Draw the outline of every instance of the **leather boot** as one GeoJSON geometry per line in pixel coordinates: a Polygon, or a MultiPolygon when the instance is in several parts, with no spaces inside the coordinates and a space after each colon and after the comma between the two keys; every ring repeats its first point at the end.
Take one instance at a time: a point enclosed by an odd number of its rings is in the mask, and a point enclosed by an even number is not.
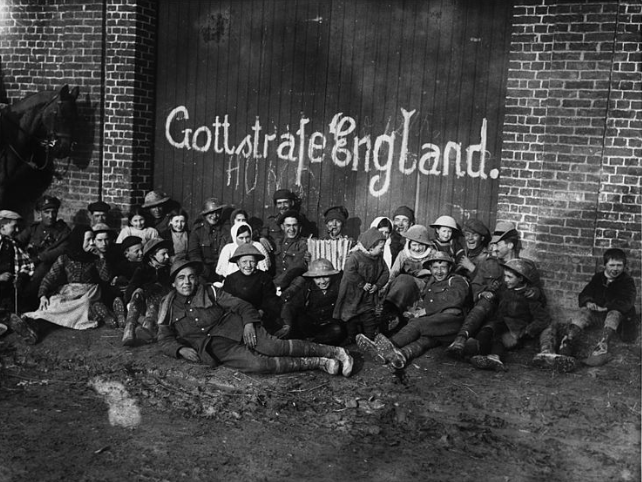
{"type": "Polygon", "coordinates": [[[118,328],[122,328],[125,326],[126,322],[125,308],[123,300],[120,298],[116,298],[113,303],[113,311],[115,315],[117,322],[118,328]]]}
{"type": "Polygon", "coordinates": [[[354,363],[353,358],[349,354],[347,350],[341,347],[328,347],[332,352],[332,358],[338,360],[341,364],[342,370],[342,374],[344,377],[348,377],[351,375],[354,363]]]}
{"type": "Polygon", "coordinates": [[[29,322],[27,317],[20,317],[15,314],[11,313],[7,319],[7,323],[11,330],[18,334],[23,340],[27,344],[32,345],[36,344],[38,340],[38,336],[36,332],[32,327],[29,322]]]}
{"type": "Polygon", "coordinates": [[[158,329],[156,320],[156,316],[148,310],[143,321],[141,325],[136,328],[136,338],[142,343],[152,343],[156,341],[157,337],[158,329]]]}
{"type": "Polygon", "coordinates": [[[383,364],[388,363],[383,353],[381,353],[376,343],[364,335],[360,333],[356,335],[355,341],[358,347],[364,354],[366,353],[370,355],[374,358],[379,362],[383,364]]]}
{"type": "Polygon", "coordinates": [[[423,355],[430,346],[423,343],[419,340],[411,343],[401,348],[400,350],[403,355],[407,361],[420,356],[423,355]]]}
{"type": "Polygon", "coordinates": [[[339,371],[339,362],[335,359],[323,357],[277,357],[277,373],[281,373],[319,369],[333,375],[338,375],[339,371]]]}
{"type": "Polygon", "coordinates": [[[98,322],[102,322],[107,326],[111,328],[117,328],[117,321],[115,317],[111,311],[106,307],[104,303],[100,302],[95,302],[92,306],[93,312],[98,322]]]}
{"type": "Polygon", "coordinates": [[[125,324],[124,332],[122,340],[122,344],[125,346],[134,346],[136,342],[135,330],[136,324],[130,321],[125,324]]]}
{"type": "Polygon", "coordinates": [[[400,370],[406,367],[407,359],[403,353],[394,345],[392,341],[382,334],[378,334],[375,338],[375,343],[380,354],[383,357],[390,363],[393,368],[400,370]]]}
{"type": "Polygon", "coordinates": [[[446,353],[450,356],[456,359],[462,359],[464,354],[464,349],[467,338],[462,335],[458,335],[454,341],[446,348],[446,353]]]}

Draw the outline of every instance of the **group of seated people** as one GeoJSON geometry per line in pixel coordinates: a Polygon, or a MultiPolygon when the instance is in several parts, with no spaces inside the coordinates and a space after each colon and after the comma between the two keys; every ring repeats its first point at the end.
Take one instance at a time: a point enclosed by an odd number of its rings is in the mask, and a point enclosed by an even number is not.
{"type": "Polygon", "coordinates": [[[354,362],[347,348],[353,346],[398,371],[431,348],[444,344],[447,353],[480,369],[505,370],[505,353],[534,338],[541,344],[532,365],[568,372],[577,368],[576,345],[584,328],[600,322],[604,325],[602,336],[585,363],[598,366],[609,361],[609,344],[616,330],[624,340],[636,337],[635,284],[627,272],[625,251],[614,248],[604,252],[604,270],[597,273],[579,296],[580,311],[572,323],[552,322],[536,264],[520,255],[520,234],[512,223],[499,221],[492,233],[479,219],[467,219],[462,227],[449,215],[440,216],[428,227],[415,223],[414,210],[402,205],[389,217],[377,217],[356,241],[344,233],[349,214],[341,205],[324,212],[327,250],[313,259],[308,238],[318,238],[313,226],[297,208],[297,196],[284,188],[273,193],[275,213],[260,225],[242,209],[235,209],[211,197],[204,202],[199,219],[188,229],[188,214],[181,208],[170,209],[170,197],[158,189],[147,194],[143,205],[129,213],[129,225],[118,232],[108,225],[110,206],[100,200],[87,206],[92,225],[78,223],[71,229],[58,217],[59,199],[45,195],[35,205],[40,219],[18,232],[21,217],[13,211],[0,210],[0,308],[8,325],[28,343],[38,342],[40,320],[73,329],[93,328],[102,324],[123,330],[122,344],[128,346],[157,342],[163,352],[174,357],[256,373],[277,373],[313,369],[350,376],[354,362]],[[345,259],[327,254],[339,243],[350,248],[345,259]]]}

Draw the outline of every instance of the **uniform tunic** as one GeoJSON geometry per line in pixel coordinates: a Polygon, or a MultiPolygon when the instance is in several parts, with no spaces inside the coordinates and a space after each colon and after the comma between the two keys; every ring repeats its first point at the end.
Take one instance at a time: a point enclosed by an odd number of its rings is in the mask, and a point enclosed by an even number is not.
{"type": "Polygon", "coordinates": [[[190,233],[189,242],[188,256],[190,260],[196,260],[202,262],[204,266],[202,277],[207,280],[214,281],[218,280],[218,276],[215,271],[220,252],[224,244],[225,240],[226,229],[223,223],[211,225],[206,221],[200,221],[195,224],[193,229],[190,233]]]}
{"type": "Polygon", "coordinates": [[[283,289],[287,287],[295,277],[305,273],[307,264],[305,258],[307,251],[307,240],[300,238],[302,237],[290,238],[284,237],[277,245],[274,252],[275,266],[275,273],[274,282],[276,286],[283,289]]]}
{"type": "Polygon", "coordinates": [[[406,346],[413,342],[425,338],[454,337],[458,331],[463,321],[470,302],[470,289],[467,280],[462,276],[455,274],[451,274],[440,282],[432,278],[427,283],[423,300],[426,314],[420,317],[411,319],[408,324],[392,337],[392,341],[400,347],[406,346]]]}

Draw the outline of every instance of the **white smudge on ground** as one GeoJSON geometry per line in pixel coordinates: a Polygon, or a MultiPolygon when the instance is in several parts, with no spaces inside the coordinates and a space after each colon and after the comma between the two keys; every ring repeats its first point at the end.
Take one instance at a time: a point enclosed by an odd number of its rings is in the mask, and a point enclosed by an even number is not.
{"type": "Polygon", "coordinates": [[[135,428],[140,424],[141,420],[140,410],[135,399],[131,398],[125,387],[121,383],[113,381],[104,381],[99,378],[95,378],[88,384],[93,388],[102,396],[109,407],[108,415],[111,426],[120,426],[126,428],[135,428]]]}

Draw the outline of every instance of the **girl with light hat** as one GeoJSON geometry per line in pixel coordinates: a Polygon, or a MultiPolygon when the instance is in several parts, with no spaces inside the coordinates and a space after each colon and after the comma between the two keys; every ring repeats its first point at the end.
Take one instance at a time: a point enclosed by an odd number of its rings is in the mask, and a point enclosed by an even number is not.
{"type": "Polygon", "coordinates": [[[391,270],[390,280],[387,286],[387,290],[383,309],[385,318],[395,317],[408,310],[419,300],[427,278],[430,274],[429,270],[424,268],[424,263],[436,251],[430,247],[430,241],[427,228],[422,225],[413,225],[402,235],[406,240],[404,249],[399,253],[391,270]]]}
{"type": "Polygon", "coordinates": [[[433,223],[429,226],[435,229],[435,239],[431,242],[431,247],[438,251],[444,252],[453,258],[458,265],[465,252],[458,239],[461,235],[461,231],[455,219],[446,215],[440,217],[433,223]]]}

